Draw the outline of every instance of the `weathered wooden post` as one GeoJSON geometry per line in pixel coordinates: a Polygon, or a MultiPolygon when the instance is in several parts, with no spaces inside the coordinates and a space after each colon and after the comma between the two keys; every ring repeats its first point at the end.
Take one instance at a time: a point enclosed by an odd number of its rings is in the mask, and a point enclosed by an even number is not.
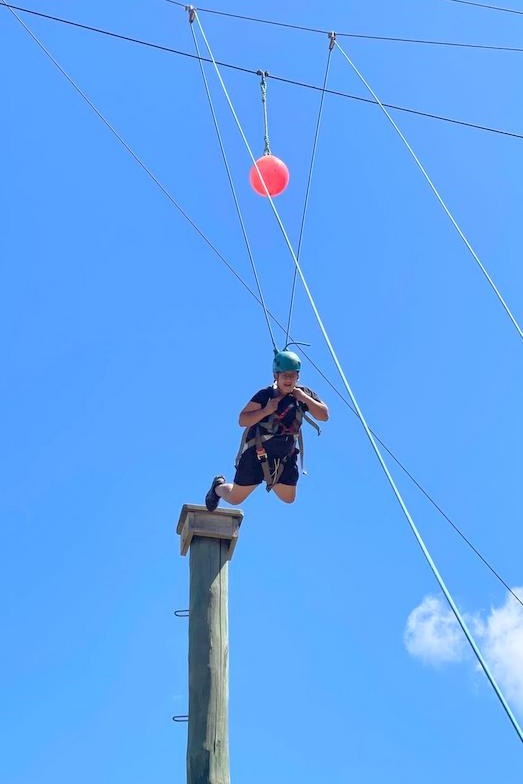
{"type": "Polygon", "coordinates": [[[189,697],[187,763],[187,784],[230,784],[228,729],[228,564],[235,547],[243,514],[240,510],[217,510],[211,513],[203,506],[183,505],[177,527],[183,556],[190,550],[189,645],[189,697]]]}

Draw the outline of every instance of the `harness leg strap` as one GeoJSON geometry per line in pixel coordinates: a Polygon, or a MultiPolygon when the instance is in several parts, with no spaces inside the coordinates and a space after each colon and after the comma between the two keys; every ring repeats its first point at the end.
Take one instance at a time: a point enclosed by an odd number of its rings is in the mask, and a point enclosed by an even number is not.
{"type": "MultiPolygon", "coordinates": [[[[267,468],[268,480],[264,473],[264,477],[266,482],[266,489],[268,493],[279,481],[284,469],[287,457],[281,458],[283,459],[278,459],[278,463],[274,472],[271,476],[268,466],[268,460],[264,463],[267,468]]],[[[263,464],[262,469],[263,471],[263,464]]]]}
{"type": "Polygon", "coordinates": [[[284,469],[287,456],[278,461],[274,473],[271,475],[269,460],[260,435],[259,430],[257,430],[255,438],[256,446],[256,454],[259,462],[260,462],[266,487],[268,493],[279,480],[284,469]]]}

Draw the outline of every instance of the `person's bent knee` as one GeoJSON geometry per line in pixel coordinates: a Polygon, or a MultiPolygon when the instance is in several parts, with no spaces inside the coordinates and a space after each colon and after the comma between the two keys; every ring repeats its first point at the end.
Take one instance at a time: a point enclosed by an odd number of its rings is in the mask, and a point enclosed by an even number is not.
{"type": "Polygon", "coordinates": [[[289,485],[283,485],[282,484],[274,486],[274,491],[278,498],[286,504],[290,504],[294,502],[296,497],[296,487],[289,485]]]}
{"type": "Polygon", "coordinates": [[[233,505],[240,505],[247,496],[243,494],[237,493],[231,491],[224,499],[228,504],[233,505]]]}

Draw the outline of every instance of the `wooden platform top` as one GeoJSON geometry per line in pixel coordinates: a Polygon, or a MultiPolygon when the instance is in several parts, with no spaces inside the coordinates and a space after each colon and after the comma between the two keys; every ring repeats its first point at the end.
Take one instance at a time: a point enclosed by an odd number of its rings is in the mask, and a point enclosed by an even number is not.
{"type": "Polygon", "coordinates": [[[217,509],[210,513],[205,506],[184,504],[181,511],[176,531],[181,537],[180,545],[182,556],[187,553],[193,536],[211,538],[229,541],[229,559],[231,558],[239,533],[239,528],[243,518],[243,512],[238,509],[217,509]]]}
{"type": "Polygon", "coordinates": [[[176,531],[180,534],[186,518],[189,513],[197,513],[209,518],[229,518],[235,520],[237,525],[240,525],[244,515],[242,510],[238,509],[222,509],[218,508],[213,512],[209,512],[204,505],[184,504],[182,507],[176,531]]]}

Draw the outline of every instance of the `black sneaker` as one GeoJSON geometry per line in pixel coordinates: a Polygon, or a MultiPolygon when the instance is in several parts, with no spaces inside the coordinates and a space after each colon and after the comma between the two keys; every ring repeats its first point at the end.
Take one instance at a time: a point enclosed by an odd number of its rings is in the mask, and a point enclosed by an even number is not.
{"type": "Polygon", "coordinates": [[[225,477],[219,475],[214,477],[212,484],[210,488],[205,497],[205,503],[206,507],[209,512],[215,511],[219,504],[220,498],[215,491],[215,488],[220,485],[225,483],[225,477]]]}

